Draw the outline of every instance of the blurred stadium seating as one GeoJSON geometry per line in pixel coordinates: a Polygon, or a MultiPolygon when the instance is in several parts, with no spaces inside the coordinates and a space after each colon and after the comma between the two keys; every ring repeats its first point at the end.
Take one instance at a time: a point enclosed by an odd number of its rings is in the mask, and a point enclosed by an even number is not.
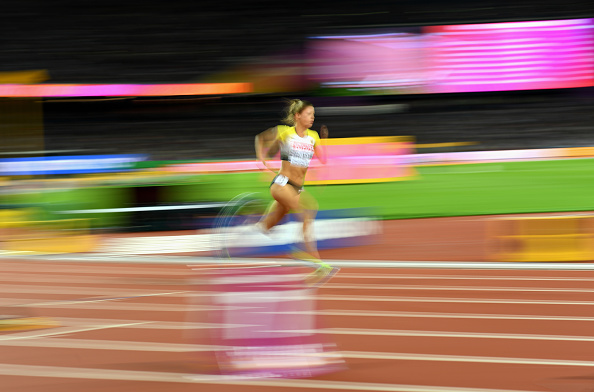
{"type": "MultiPolygon", "coordinates": [[[[355,2],[323,2],[301,7],[265,0],[250,3],[177,1],[148,4],[135,0],[125,2],[105,1],[83,6],[71,0],[8,0],[3,3],[0,26],[3,54],[0,72],[46,68],[52,83],[176,83],[204,81],[213,74],[261,56],[272,55],[301,46],[307,37],[344,28],[424,24],[457,23],[592,17],[594,9],[590,0],[551,0],[520,2],[485,0],[478,2],[468,0],[374,1],[361,10],[355,2]]],[[[282,106],[279,96],[270,95],[261,97],[214,99],[131,99],[72,102],[64,100],[46,100],[44,106],[45,149],[51,151],[83,151],[87,153],[148,153],[153,160],[229,158],[243,158],[253,156],[253,136],[261,130],[278,123],[282,106]]],[[[481,95],[480,99],[461,96],[426,96],[403,100],[396,97],[353,102],[347,99],[328,102],[322,99],[314,100],[316,106],[332,105],[406,103],[408,111],[368,115],[319,116],[315,125],[328,124],[332,137],[413,135],[419,143],[478,142],[467,149],[493,149],[553,147],[592,145],[593,95],[591,89],[577,91],[481,95]]]]}
{"type": "Polygon", "coordinates": [[[2,3],[0,23],[3,57],[0,72],[43,68],[48,69],[53,83],[148,83],[185,82],[200,79],[206,75],[257,56],[268,55],[301,45],[306,37],[346,27],[449,23],[591,17],[594,13],[592,2],[588,0],[549,0],[517,2],[506,0],[422,0],[376,1],[366,3],[363,10],[358,2],[325,1],[295,7],[292,3],[264,0],[247,3],[236,1],[216,1],[202,2],[182,0],[149,3],[136,0],[121,2],[109,0],[84,4],[71,0],[7,0],[2,3]]]}
{"type": "MultiPolygon", "coordinates": [[[[260,131],[278,123],[281,116],[282,102],[279,97],[263,97],[253,101],[237,98],[210,102],[200,101],[154,102],[150,100],[126,100],[107,102],[81,102],[73,103],[57,102],[45,105],[45,145],[47,150],[76,150],[86,153],[148,153],[152,160],[253,158],[253,137],[260,131]]],[[[318,115],[314,129],[323,124],[328,125],[331,137],[348,137],[410,135],[415,137],[418,144],[464,142],[472,141],[477,143],[451,149],[487,150],[592,146],[594,142],[592,127],[594,123],[594,93],[582,90],[578,96],[575,92],[551,92],[534,95],[517,93],[470,99],[462,97],[436,98],[419,98],[408,104],[408,111],[399,113],[339,115],[318,115]]],[[[422,152],[447,151],[444,147],[422,152]]],[[[327,103],[319,99],[318,107],[327,103]]],[[[371,105],[376,99],[367,99],[371,105]]]]}

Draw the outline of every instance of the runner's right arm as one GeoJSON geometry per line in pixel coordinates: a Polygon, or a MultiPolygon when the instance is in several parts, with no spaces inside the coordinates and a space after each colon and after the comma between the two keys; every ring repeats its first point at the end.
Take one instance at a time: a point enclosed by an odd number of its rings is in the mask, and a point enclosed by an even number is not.
{"type": "Polygon", "coordinates": [[[280,141],[277,137],[278,132],[278,128],[275,126],[264,131],[257,135],[255,139],[255,147],[257,159],[262,162],[265,167],[269,170],[275,172],[275,170],[269,166],[266,159],[277,152],[280,145],[280,141]]]}

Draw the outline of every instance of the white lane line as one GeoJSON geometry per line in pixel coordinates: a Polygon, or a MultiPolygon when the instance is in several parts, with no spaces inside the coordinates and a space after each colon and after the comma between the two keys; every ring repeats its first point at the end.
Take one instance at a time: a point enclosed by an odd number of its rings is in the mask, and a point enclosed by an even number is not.
{"type": "MultiPolygon", "coordinates": [[[[401,261],[328,259],[328,262],[339,267],[352,268],[384,268],[409,269],[413,268],[423,269],[427,268],[432,269],[492,270],[535,270],[558,271],[594,271],[594,263],[550,262],[511,262],[463,261],[401,261]]],[[[67,263],[72,262],[95,263],[135,264],[184,265],[188,266],[213,265],[226,265],[221,260],[213,257],[175,256],[168,255],[150,256],[142,256],[130,254],[125,255],[117,254],[63,254],[65,255],[9,256],[0,255],[0,260],[4,259],[24,261],[50,261],[67,263]]],[[[269,262],[289,264],[288,259],[252,258],[236,258],[233,262],[243,264],[269,262]]],[[[115,272],[107,267],[101,270],[107,273],[115,272]]],[[[138,274],[132,268],[125,273],[138,274]]],[[[154,268],[149,270],[158,274],[159,269],[154,268]]],[[[80,268],[71,270],[80,272],[80,268]]],[[[47,272],[54,271],[48,267],[47,272]]],[[[118,267],[118,274],[122,267],[118,267]]],[[[295,266],[295,261],[290,264],[295,266]]]]}
{"type": "MultiPolygon", "coordinates": [[[[121,300],[155,296],[184,297],[202,297],[219,295],[213,292],[177,291],[165,291],[149,293],[141,289],[99,288],[49,286],[0,285],[0,293],[11,294],[47,294],[70,295],[83,295],[90,296],[109,295],[109,298],[98,298],[94,301],[121,300]]],[[[326,283],[322,289],[326,290],[330,289],[363,290],[379,290],[386,291],[390,290],[409,291],[430,291],[434,292],[447,291],[479,292],[532,293],[594,293],[594,289],[552,288],[498,287],[494,286],[472,287],[467,286],[403,285],[399,284],[391,285],[357,284],[351,284],[347,285],[335,283],[326,283]]],[[[75,299],[73,302],[82,301],[90,302],[94,299],[75,299]]],[[[366,299],[374,296],[365,296],[366,299]]]]}
{"type": "MultiPolygon", "coordinates": [[[[433,318],[456,319],[469,319],[522,320],[551,321],[594,321],[594,317],[566,316],[542,315],[506,314],[488,314],[466,313],[407,312],[391,311],[355,311],[333,310],[323,310],[315,312],[292,312],[295,314],[313,314],[325,316],[341,316],[364,317],[394,317],[417,318],[433,318]]],[[[285,312],[276,312],[276,314],[282,314],[285,312]]]]}
{"type": "Polygon", "coordinates": [[[63,283],[70,284],[74,283],[79,284],[94,284],[92,285],[104,284],[118,286],[124,285],[129,286],[139,285],[152,286],[177,286],[189,284],[189,279],[183,278],[171,278],[155,276],[156,277],[128,277],[106,276],[92,276],[91,274],[79,275],[48,274],[36,273],[24,274],[16,273],[0,273],[0,284],[11,284],[15,282],[40,283],[63,283]]]}
{"type": "MultiPolygon", "coordinates": [[[[167,296],[171,298],[187,298],[212,297],[216,295],[206,292],[201,293],[185,291],[180,291],[178,292],[156,293],[152,293],[141,295],[114,297],[95,297],[71,299],[55,299],[50,301],[36,298],[0,298],[0,306],[13,307],[30,307],[35,306],[58,307],[62,307],[66,305],[89,304],[105,302],[112,302],[123,303],[120,301],[125,301],[160,296],[167,296]]],[[[164,304],[154,304],[157,308],[161,305],[166,305],[164,304]]],[[[170,306],[183,306],[178,304],[173,304],[170,306]]],[[[138,304],[137,305],[142,306],[142,304],[138,304]]],[[[44,293],[36,293],[40,294],[44,293]]]]}
{"type": "Polygon", "coordinates": [[[581,282],[589,282],[594,283],[594,277],[590,278],[576,277],[563,277],[557,276],[545,277],[536,275],[532,276],[507,276],[503,275],[491,276],[481,276],[474,274],[472,276],[466,275],[419,275],[394,273],[386,274],[363,274],[355,273],[341,272],[333,279],[340,281],[340,279],[370,279],[417,280],[472,280],[470,281],[479,280],[512,281],[521,281],[534,282],[538,281],[581,282]]]}
{"type": "Polygon", "coordinates": [[[326,289],[373,290],[419,290],[442,291],[476,291],[480,292],[484,291],[495,292],[501,291],[506,292],[553,292],[586,293],[594,293],[594,289],[555,288],[517,287],[480,286],[482,287],[464,286],[416,285],[404,285],[400,284],[388,285],[364,284],[351,284],[327,283],[322,287],[326,289]]]}
{"type": "Polygon", "coordinates": [[[0,335],[0,342],[24,339],[34,339],[51,336],[56,336],[75,333],[106,329],[128,327],[135,325],[145,324],[151,322],[138,322],[134,323],[114,324],[107,325],[93,326],[82,328],[63,327],[53,328],[47,332],[31,331],[12,333],[8,335],[0,335]]]}
{"type": "Polygon", "coordinates": [[[384,296],[351,296],[329,295],[316,296],[318,301],[341,301],[376,302],[402,302],[437,303],[467,303],[500,304],[529,304],[534,305],[538,304],[545,305],[594,305],[594,301],[575,301],[553,300],[533,300],[511,299],[494,299],[456,298],[434,297],[406,297],[384,296]]]}
{"type": "Polygon", "coordinates": [[[31,294],[35,293],[52,294],[90,295],[109,295],[109,298],[130,296],[169,295],[173,295],[191,292],[189,291],[152,290],[149,292],[145,289],[108,288],[96,287],[63,286],[21,285],[2,284],[0,287],[0,293],[24,293],[31,294]]]}
{"type": "MultiPolygon", "coordinates": [[[[141,277],[99,276],[90,271],[81,276],[80,269],[72,270],[77,275],[48,274],[29,270],[28,273],[0,273],[0,282],[12,283],[16,281],[43,283],[89,283],[98,284],[98,283],[119,285],[123,284],[130,285],[186,285],[191,284],[190,279],[199,277],[199,273],[191,275],[187,273],[174,275],[181,275],[180,279],[170,278],[166,279],[161,276],[150,277],[140,273],[141,277]]],[[[370,279],[395,280],[451,280],[476,281],[487,280],[494,281],[549,282],[583,282],[594,283],[594,278],[572,277],[515,276],[441,275],[419,275],[389,274],[378,275],[341,272],[333,281],[339,281],[343,279],[355,279],[359,280],[370,279]]],[[[155,271],[156,276],[160,274],[155,271]]]]}
{"type": "MultiPolygon", "coordinates": [[[[9,305],[13,307],[42,307],[54,309],[64,308],[75,309],[109,310],[118,311],[148,311],[171,312],[195,312],[219,310],[252,309],[258,309],[260,306],[250,304],[249,306],[229,305],[222,306],[209,304],[199,305],[132,303],[100,299],[96,301],[89,301],[85,300],[41,302],[42,303],[28,302],[21,299],[9,305]]],[[[317,301],[340,302],[383,302],[406,303],[448,303],[501,304],[530,305],[574,305],[589,306],[594,305],[594,301],[535,300],[509,299],[492,299],[425,297],[370,296],[351,296],[328,295],[315,297],[317,301]]]]}
{"type": "MultiPolygon", "coordinates": [[[[191,271],[190,269],[178,264],[176,269],[166,261],[162,261],[163,267],[161,268],[139,265],[132,265],[119,258],[117,263],[112,263],[109,265],[93,265],[69,261],[67,259],[70,255],[62,255],[63,260],[58,257],[46,260],[42,259],[29,261],[18,259],[12,262],[2,261],[2,257],[0,257],[0,272],[21,272],[26,274],[33,273],[45,273],[49,274],[64,273],[75,275],[84,275],[93,274],[110,276],[117,275],[142,275],[169,276],[187,276],[191,271]],[[57,264],[61,262],[65,264],[57,264]]],[[[80,256],[74,261],[81,261],[80,256]]],[[[88,261],[93,262],[90,258],[88,261]]]]}
{"type": "Polygon", "coordinates": [[[211,346],[204,346],[184,344],[149,342],[131,341],[116,341],[100,340],[55,338],[32,337],[26,340],[0,340],[0,346],[24,347],[53,348],[83,349],[121,351],[169,352],[176,353],[221,350],[221,347],[211,346]]]}
{"type": "Polygon", "coordinates": [[[129,300],[133,299],[144,298],[159,296],[177,296],[180,294],[185,294],[188,292],[182,291],[178,292],[156,293],[150,293],[141,295],[107,298],[85,299],[67,300],[53,301],[30,304],[30,306],[45,306],[52,305],[58,303],[62,305],[81,304],[115,301],[129,300]]]}
{"type": "MultiPolygon", "coordinates": [[[[110,325],[77,329],[66,329],[44,334],[36,333],[17,336],[12,335],[0,338],[0,346],[52,348],[81,349],[93,349],[117,351],[174,352],[192,352],[233,350],[233,347],[217,345],[205,345],[134,341],[122,341],[58,338],[54,337],[61,335],[102,329],[126,327],[123,325],[110,325]]],[[[293,332],[313,334],[320,333],[332,335],[396,336],[405,337],[431,337],[454,338],[512,339],[521,340],[565,341],[594,342],[594,337],[546,335],[500,334],[476,333],[464,333],[433,331],[368,330],[345,329],[302,330],[288,331],[267,331],[272,334],[276,332],[293,332]]],[[[375,359],[382,359],[391,353],[375,353],[375,359]]],[[[356,357],[358,352],[352,351],[348,356],[356,357]]],[[[365,355],[371,356],[373,354],[367,353],[365,355]]],[[[467,356],[458,356],[463,359],[467,356]]]]}
{"type": "MultiPolygon", "coordinates": [[[[71,267],[74,263],[78,264],[82,263],[91,265],[90,268],[98,268],[95,264],[99,263],[127,265],[141,265],[144,270],[156,271],[159,268],[150,268],[154,265],[170,265],[213,264],[222,264],[220,258],[208,257],[200,257],[184,255],[138,255],[130,253],[125,254],[119,253],[94,253],[83,254],[27,255],[6,255],[0,254],[0,260],[7,260],[11,262],[17,261],[24,265],[24,262],[33,262],[37,265],[46,262],[50,262],[61,263],[60,267],[71,267]]],[[[252,262],[257,259],[237,259],[243,262],[252,262]]],[[[108,266],[101,270],[109,274],[108,266]]],[[[129,269],[128,273],[136,274],[133,269],[129,269]]],[[[84,266],[85,269],[90,267],[84,266]]]]}
{"type": "Polygon", "coordinates": [[[567,360],[528,358],[493,357],[475,356],[445,355],[421,354],[399,353],[362,352],[353,351],[340,351],[341,357],[348,358],[386,360],[403,360],[426,361],[453,362],[488,363],[495,364],[513,364],[536,365],[558,366],[581,367],[594,367],[594,361],[567,360]]]}
{"type": "MultiPolygon", "coordinates": [[[[147,311],[165,311],[169,312],[178,311],[229,310],[252,308],[257,310],[258,306],[235,306],[231,305],[223,306],[212,305],[210,301],[203,305],[165,304],[137,303],[122,302],[125,298],[101,298],[90,300],[85,299],[41,302],[33,302],[36,300],[16,299],[5,299],[0,299],[0,306],[4,300],[9,306],[20,307],[30,307],[35,306],[51,308],[76,308],[112,310],[147,311]]],[[[412,297],[390,296],[355,296],[333,295],[316,295],[316,301],[361,302],[401,302],[424,303],[465,303],[490,304],[550,305],[581,305],[585,306],[594,305],[594,301],[539,300],[521,299],[487,299],[440,297],[412,297]]],[[[225,294],[191,293],[187,297],[217,297],[225,294]]]]}
{"type": "MultiPolygon", "coordinates": [[[[372,317],[396,317],[419,318],[460,319],[468,319],[475,320],[479,319],[492,320],[522,320],[545,321],[583,321],[590,322],[594,321],[594,317],[553,316],[543,315],[524,315],[470,314],[446,313],[416,312],[365,311],[322,310],[318,311],[312,311],[262,312],[256,311],[253,313],[284,315],[323,316],[372,317]]],[[[72,318],[58,317],[53,319],[65,326],[82,326],[104,324],[120,324],[122,328],[170,330],[188,330],[232,328],[240,328],[248,326],[247,324],[223,324],[192,322],[182,321],[178,322],[152,321],[144,324],[142,320],[106,319],[72,318]]]]}
{"type": "Polygon", "coordinates": [[[106,380],[135,381],[174,383],[223,385],[249,386],[277,388],[290,388],[319,389],[346,391],[417,392],[535,392],[537,391],[501,389],[453,387],[376,383],[333,381],[302,379],[259,379],[228,376],[214,376],[178,373],[146,371],[116,370],[64,367],[5,364],[0,364],[0,374],[12,376],[35,377],[49,377],[73,379],[106,380]]]}
{"type": "MultiPolygon", "coordinates": [[[[169,304],[147,303],[134,303],[126,302],[127,298],[104,298],[90,299],[68,300],[60,300],[41,302],[35,302],[42,300],[36,299],[26,299],[0,298],[0,307],[21,308],[25,308],[40,307],[52,309],[76,309],[99,310],[126,311],[138,311],[145,312],[149,311],[158,312],[196,312],[221,310],[252,309],[257,309],[260,307],[256,305],[241,306],[237,305],[214,305],[210,300],[203,304],[181,304],[175,303],[169,304]]],[[[208,293],[202,296],[209,297],[208,293]]]]}
{"type": "MultiPolygon", "coordinates": [[[[44,336],[28,336],[19,341],[15,339],[0,339],[0,346],[36,347],[51,348],[81,349],[123,351],[168,352],[180,353],[187,352],[222,351],[233,350],[232,346],[208,345],[200,345],[127,341],[114,341],[79,339],[40,339],[44,336]]],[[[504,363],[509,364],[564,366],[594,367],[594,362],[590,361],[555,359],[473,356],[438,354],[424,354],[381,352],[342,351],[331,355],[339,355],[344,358],[386,360],[404,360],[450,362],[504,363]]],[[[427,335],[405,334],[401,336],[441,336],[439,335],[427,335]]],[[[78,332],[80,331],[63,331],[59,334],[78,332]]],[[[119,326],[105,326],[102,328],[113,328],[119,326]]]]}
{"type": "Polygon", "coordinates": [[[474,262],[468,261],[396,261],[360,260],[327,260],[327,262],[338,267],[351,268],[370,268],[423,269],[459,269],[471,271],[474,270],[536,270],[559,271],[594,271],[594,263],[544,262],[486,262],[478,261],[474,262]]]}
{"type": "MultiPolygon", "coordinates": [[[[60,308],[70,307],[75,308],[86,308],[86,307],[94,309],[113,309],[117,310],[121,308],[131,310],[141,310],[152,304],[124,304],[122,301],[147,297],[150,296],[136,296],[134,297],[100,298],[92,299],[60,300],[47,301],[43,303],[41,299],[13,298],[0,298],[0,306],[11,307],[37,307],[60,308]],[[111,303],[102,307],[96,305],[101,303],[111,303]]],[[[185,309],[184,305],[172,304],[167,306],[171,307],[170,311],[176,310],[181,311],[185,309]]],[[[165,304],[160,305],[154,304],[154,310],[158,310],[167,311],[165,304]]]]}
{"type": "MultiPolygon", "coordinates": [[[[82,283],[124,285],[166,285],[170,286],[191,285],[191,279],[200,277],[198,272],[195,276],[186,274],[178,279],[158,276],[152,277],[147,276],[131,277],[95,276],[91,274],[79,275],[71,275],[39,273],[29,271],[31,273],[0,273],[0,283],[5,282],[9,284],[17,281],[43,283],[82,283]]],[[[547,282],[581,282],[594,283],[594,278],[572,277],[550,277],[528,276],[503,276],[433,275],[375,274],[362,274],[342,272],[334,278],[332,282],[340,282],[341,280],[352,279],[360,280],[369,279],[394,280],[442,280],[481,281],[485,280],[496,281],[547,282]]]]}
{"type": "MultiPolygon", "coordinates": [[[[197,312],[219,310],[225,310],[246,309],[250,307],[242,306],[225,306],[203,305],[154,304],[148,303],[139,303],[133,304],[121,302],[103,301],[69,301],[62,302],[35,303],[29,303],[18,306],[21,307],[41,307],[53,309],[59,309],[63,308],[74,309],[102,310],[119,311],[164,312],[197,312]]],[[[251,307],[255,309],[258,307],[251,307]]]]}
{"type": "Polygon", "coordinates": [[[246,324],[236,324],[228,323],[224,324],[183,321],[158,321],[115,319],[89,318],[53,317],[52,319],[64,326],[82,326],[108,324],[129,324],[129,326],[123,328],[148,329],[171,330],[187,330],[210,329],[235,328],[249,326],[246,324]],[[138,324],[136,323],[149,322],[146,324],[138,324]]]}
{"type": "MultiPolygon", "coordinates": [[[[288,315],[317,316],[378,317],[401,318],[425,318],[448,319],[497,320],[522,320],[545,321],[568,321],[572,322],[579,321],[590,322],[594,321],[594,317],[539,315],[505,314],[450,313],[418,312],[380,311],[350,310],[339,310],[331,309],[329,310],[285,311],[266,312],[264,311],[256,311],[253,313],[265,314],[288,315]]],[[[171,329],[175,330],[220,328],[224,328],[226,325],[210,323],[190,322],[175,322],[155,321],[150,324],[136,326],[133,328],[152,329],[171,329]]],[[[57,317],[53,319],[63,325],[83,325],[107,323],[107,324],[124,323],[133,323],[141,320],[107,319],[73,318],[57,317]]],[[[239,327],[239,324],[229,324],[229,327],[239,327]]]]}
{"type": "Polygon", "coordinates": [[[317,330],[296,330],[266,331],[271,334],[276,332],[283,333],[289,332],[292,333],[300,333],[309,334],[320,333],[332,335],[375,336],[423,337],[469,338],[496,339],[529,340],[594,342],[594,336],[577,336],[555,335],[520,334],[500,333],[457,332],[441,331],[394,330],[374,329],[339,328],[326,328],[317,330]]]}

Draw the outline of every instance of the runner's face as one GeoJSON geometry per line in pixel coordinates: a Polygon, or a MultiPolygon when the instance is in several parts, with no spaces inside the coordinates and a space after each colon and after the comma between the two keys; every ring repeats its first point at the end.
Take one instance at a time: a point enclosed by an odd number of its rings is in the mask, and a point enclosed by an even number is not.
{"type": "Polygon", "coordinates": [[[299,113],[296,114],[296,118],[297,122],[298,123],[307,129],[312,127],[315,117],[315,110],[312,106],[308,106],[299,113]]]}

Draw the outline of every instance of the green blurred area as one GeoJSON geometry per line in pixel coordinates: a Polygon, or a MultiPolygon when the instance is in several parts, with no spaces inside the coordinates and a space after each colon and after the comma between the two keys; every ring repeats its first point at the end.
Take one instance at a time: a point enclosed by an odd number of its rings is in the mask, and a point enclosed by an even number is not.
{"type": "MultiPolygon", "coordinates": [[[[401,181],[371,184],[325,185],[307,186],[306,190],[318,200],[320,209],[372,208],[374,215],[384,219],[400,219],[457,216],[547,212],[594,211],[594,159],[568,159],[559,160],[446,165],[417,167],[417,178],[401,181]]],[[[38,206],[35,219],[64,219],[63,211],[74,210],[130,207],[134,203],[131,189],[135,186],[159,186],[161,202],[169,204],[226,201],[243,192],[254,192],[261,197],[270,199],[268,191],[269,177],[264,173],[230,173],[222,174],[188,175],[173,178],[163,177],[151,182],[108,184],[87,186],[51,188],[34,192],[3,194],[0,200],[3,207],[38,206]]],[[[67,215],[70,218],[93,218],[93,227],[112,227],[125,226],[127,215],[121,213],[67,215]]]]}
{"type": "MultiPolygon", "coordinates": [[[[563,160],[446,165],[417,167],[418,175],[414,180],[369,184],[307,186],[307,190],[318,199],[321,209],[332,209],[372,207],[378,216],[387,219],[418,218],[456,216],[594,210],[594,159],[563,160]]],[[[228,197],[242,191],[261,191],[268,197],[267,189],[261,190],[257,182],[259,173],[213,176],[214,183],[221,184],[226,181],[227,186],[220,189],[228,197]]]]}

